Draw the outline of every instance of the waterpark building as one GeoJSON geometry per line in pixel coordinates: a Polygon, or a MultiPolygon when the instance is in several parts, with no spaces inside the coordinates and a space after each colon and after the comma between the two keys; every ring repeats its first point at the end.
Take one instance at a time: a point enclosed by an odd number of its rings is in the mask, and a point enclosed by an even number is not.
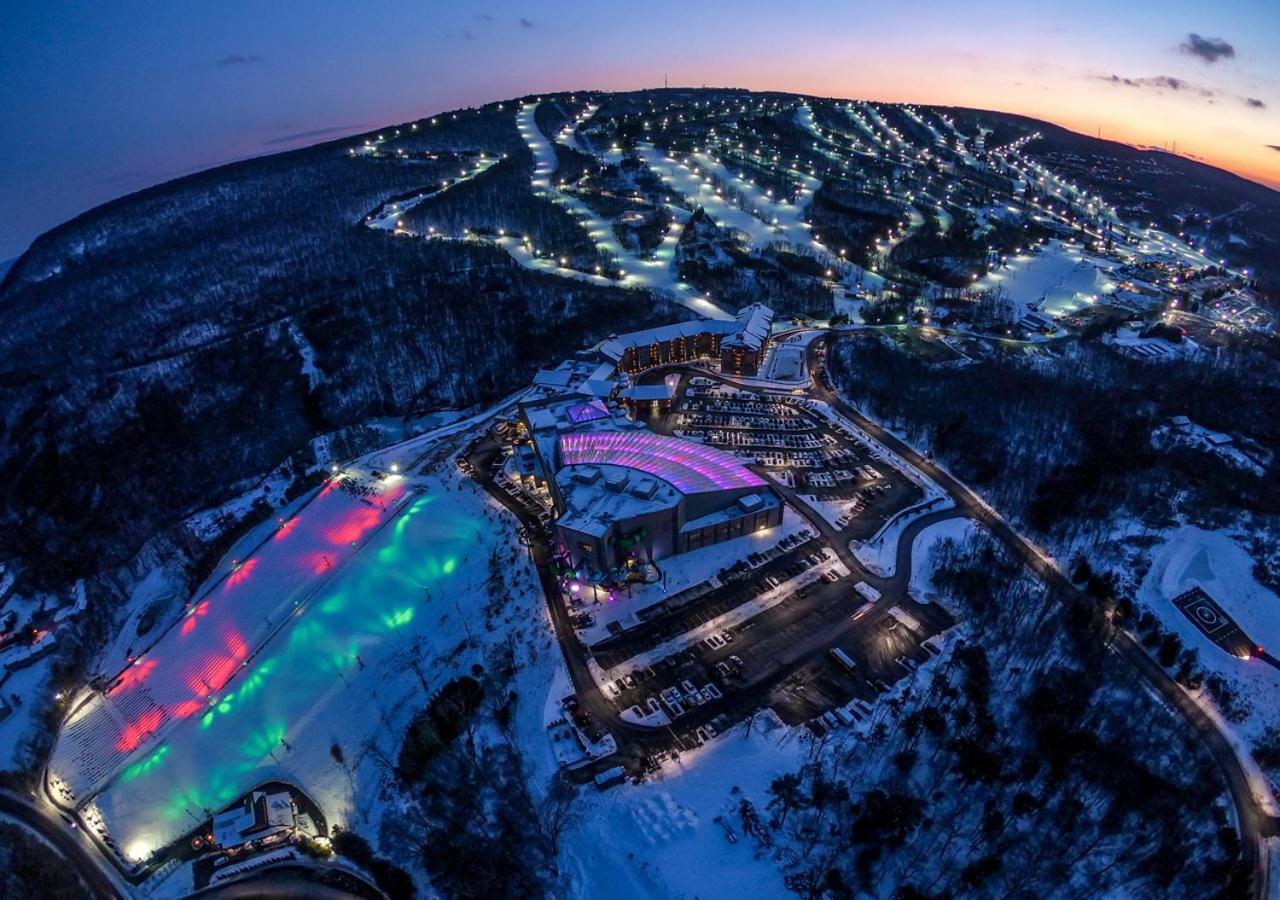
{"type": "Polygon", "coordinates": [[[556,451],[559,468],[554,477],[554,492],[560,512],[556,525],[559,542],[574,566],[595,573],[613,572],[633,562],[647,562],[697,549],[778,525],[782,518],[782,504],[763,478],[748,470],[734,456],[700,444],[639,429],[620,431],[588,431],[559,435],[556,451]]]}

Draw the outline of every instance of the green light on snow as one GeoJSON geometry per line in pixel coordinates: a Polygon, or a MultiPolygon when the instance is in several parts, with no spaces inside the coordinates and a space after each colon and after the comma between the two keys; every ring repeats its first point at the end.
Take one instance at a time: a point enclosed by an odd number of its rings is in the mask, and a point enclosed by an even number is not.
{"type": "Polygon", "coordinates": [[[126,768],[120,777],[120,781],[126,783],[154,769],[161,764],[171,748],[167,745],[163,745],[150,755],[144,759],[132,764],[126,768]]]}
{"type": "Polygon", "coordinates": [[[407,607],[383,617],[383,623],[389,629],[398,628],[408,624],[414,618],[414,607],[407,607]]]}

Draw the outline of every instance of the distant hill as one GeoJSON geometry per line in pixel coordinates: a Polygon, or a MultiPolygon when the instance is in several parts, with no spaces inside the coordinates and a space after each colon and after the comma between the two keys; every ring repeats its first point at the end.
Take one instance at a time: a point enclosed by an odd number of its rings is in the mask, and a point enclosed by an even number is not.
{"type": "MultiPolygon", "coordinates": [[[[428,241],[365,226],[365,217],[392,202],[434,190],[479,158],[507,157],[459,191],[423,208],[436,223],[526,235],[534,245],[576,255],[594,249],[568,211],[530,188],[533,157],[515,125],[515,102],[506,101],[201,172],[106,203],[40,236],[23,256],[0,267],[0,515],[0,560],[11,554],[47,561],[50,579],[97,571],[128,560],[149,537],[193,512],[224,501],[282,462],[300,472],[314,460],[310,441],[326,433],[338,457],[368,449],[378,437],[359,428],[370,419],[487,402],[527,383],[536,368],[613,333],[689,314],[661,296],[532,271],[499,247],[473,240],[428,241]]],[[[992,128],[992,142],[1040,131],[1029,151],[1095,182],[1127,211],[1163,220],[1194,206],[1218,215],[1242,207],[1226,225],[1260,261],[1277,265],[1277,193],[1194,162],[1086,137],[1022,117],[957,109],[961,129],[992,128]]],[[[704,98],[798,102],[792,95],[684,89],[596,96],[604,114],[643,113],[659,102],[678,102],[695,111],[704,98]]],[[[784,304],[798,280],[819,278],[805,259],[756,257],[743,258],[755,267],[752,278],[727,280],[719,296],[733,303],[755,285],[767,283],[784,304]]],[[[869,213],[856,197],[832,194],[824,214],[852,237],[882,229],[899,215],[892,203],[869,213]]],[[[557,94],[539,109],[542,130],[559,129],[584,105],[557,94]]],[[[759,127],[803,150],[811,141],[787,114],[759,118],[759,127]]],[[[556,153],[581,168],[581,154],[559,146],[556,153]]],[[[760,167],[755,178],[790,178],[760,167]]]]}
{"type": "Polygon", "coordinates": [[[1100,139],[1023,116],[971,109],[948,109],[962,131],[980,126],[993,129],[987,139],[989,146],[1002,145],[1036,132],[1041,136],[1027,144],[1025,151],[1057,172],[1106,197],[1128,219],[1144,223],[1151,222],[1174,234],[1187,230],[1238,265],[1256,270],[1265,280],[1268,293],[1280,297],[1280,192],[1203,162],[1161,151],[1100,139]]]}
{"type": "MultiPolygon", "coordinates": [[[[0,560],[13,553],[57,561],[63,573],[91,571],[126,560],[157,530],[243,489],[243,482],[299,454],[299,465],[311,458],[308,442],[320,432],[337,432],[339,455],[364,449],[360,437],[342,430],[368,419],[489,401],[527,383],[537,367],[614,332],[682,316],[681,310],[660,299],[534,273],[499,249],[475,244],[398,239],[359,223],[383,202],[441,180],[443,162],[349,156],[358,138],[218,167],[139,192],[89,211],[39,237],[0,282],[0,532],[0,560]],[[309,358],[325,377],[312,385],[303,371],[309,358]]],[[[469,110],[410,144],[416,154],[464,149],[509,156],[529,171],[533,166],[510,113],[493,106],[469,110]]],[[[504,199],[512,211],[552,205],[532,195],[527,178],[504,199]]]]}

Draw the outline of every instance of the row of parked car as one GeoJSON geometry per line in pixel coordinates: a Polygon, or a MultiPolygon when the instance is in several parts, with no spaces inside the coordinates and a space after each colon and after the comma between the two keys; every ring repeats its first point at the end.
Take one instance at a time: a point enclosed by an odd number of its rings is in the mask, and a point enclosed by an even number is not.
{"type": "MultiPolygon", "coordinates": [[[[659,696],[669,715],[673,720],[686,713],[686,703],[689,708],[693,708],[723,697],[721,689],[712,682],[708,682],[700,688],[695,686],[689,679],[684,679],[677,685],[670,686],[659,692],[659,696]]],[[[656,708],[652,705],[655,698],[649,697],[650,710],[656,708]]]]}
{"type": "Polygon", "coordinates": [[[794,415],[788,416],[771,416],[712,411],[684,412],[678,416],[677,423],[682,427],[747,429],[773,431],[796,431],[813,430],[817,426],[806,418],[794,415]]]}
{"type": "Polygon", "coordinates": [[[870,715],[874,708],[867,700],[856,698],[843,706],[839,706],[822,714],[816,721],[820,721],[827,731],[834,731],[839,728],[852,725],[870,715]]]}
{"type": "Polygon", "coordinates": [[[701,428],[691,427],[684,433],[715,446],[732,447],[759,447],[796,450],[815,449],[821,446],[821,442],[813,436],[802,433],[790,433],[768,430],[723,430],[716,428],[701,428]]]}
{"type": "MultiPolygon", "coordinates": [[[[800,558],[784,568],[767,576],[752,587],[755,593],[759,595],[777,587],[785,581],[798,576],[804,571],[829,559],[832,553],[831,549],[824,547],[800,558]]],[[[822,580],[830,582],[837,580],[837,576],[831,572],[823,573],[822,580]]]]}

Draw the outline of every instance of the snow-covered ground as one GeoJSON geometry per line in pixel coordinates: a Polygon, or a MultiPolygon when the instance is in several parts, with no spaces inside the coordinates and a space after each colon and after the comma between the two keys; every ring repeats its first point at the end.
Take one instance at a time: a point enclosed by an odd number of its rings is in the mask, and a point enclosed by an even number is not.
{"type": "Polygon", "coordinates": [[[850,542],[850,547],[858,561],[870,571],[883,577],[893,577],[895,573],[897,546],[904,531],[911,523],[922,516],[953,507],[955,503],[948,498],[942,502],[925,500],[901,512],[891,519],[867,542],[850,542]]]}
{"type": "Polygon", "coordinates": [[[921,601],[936,602],[943,599],[933,587],[931,581],[932,566],[929,558],[934,547],[948,539],[964,544],[972,540],[981,527],[975,520],[965,517],[955,517],[935,523],[921,530],[913,542],[909,586],[911,595],[921,601]]]}
{"type": "Polygon", "coordinates": [[[435,190],[421,193],[411,198],[386,204],[373,214],[367,223],[369,227],[384,230],[398,230],[401,226],[401,220],[404,214],[423,202],[441,195],[451,188],[470,180],[482,174],[499,161],[497,157],[482,157],[475,166],[460,170],[457,178],[445,181],[441,187],[435,190]]]}
{"type": "MultiPolygon", "coordinates": [[[[276,777],[299,785],[321,804],[331,821],[348,822],[369,814],[380,772],[366,748],[371,742],[393,757],[405,721],[432,690],[458,670],[457,653],[465,660],[481,662],[482,650],[465,646],[485,620],[482,612],[495,596],[524,608],[518,623],[539,622],[540,598],[531,566],[516,548],[515,523],[470,481],[460,479],[446,461],[429,474],[405,479],[396,490],[404,499],[351,559],[252,656],[253,643],[242,642],[220,654],[234,661],[236,674],[216,695],[118,767],[88,813],[91,821],[99,814],[125,853],[136,860],[178,836],[256,784],[276,777]],[[490,555],[499,553],[504,584],[487,588],[490,555]],[[340,746],[347,763],[339,764],[329,748],[340,746]]],[[[306,562],[335,552],[331,544],[357,538],[346,519],[336,522],[309,506],[299,516],[303,521],[239,566],[250,573],[233,585],[240,594],[264,593],[269,609],[283,595],[276,583],[306,562]],[[287,555],[272,552],[281,543],[294,545],[287,555]]],[[[251,620],[216,629],[203,622],[198,603],[191,638],[221,646],[235,626],[248,635],[255,626],[251,620]]],[[[213,599],[210,609],[228,605],[219,586],[196,595],[213,599]]],[[[246,616],[265,604],[243,605],[246,616]]]]}
{"type": "Polygon", "coordinates": [[[670,189],[679,194],[692,206],[701,206],[716,224],[743,232],[754,249],[781,242],[800,247],[816,248],[809,224],[803,221],[805,208],[822,182],[810,176],[804,176],[800,199],[794,204],[778,201],[707,154],[696,153],[680,158],[668,154],[649,144],[637,145],[637,154],[657,174],[670,189]],[[744,206],[740,207],[714,187],[712,175],[743,197],[744,206]]]}
{"type": "MultiPolygon", "coordinates": [[[[1217,602],[1258,645],[1280,647],[1280,598],[1252,577],[1253,560],[1231,535],[1223,531],[1208,531],[1189,525],[1178,528],[1152,551],[1152,565],[1139,587],[1136,599],[1159,616],[1167,629],[1178,635],[1184,646],[1196,650],[1204,670],[1221,676],[1233,690],[1242,713],[1235,721],[1226,721],[1208,691],[1202,690],[1196,696],[1212,712],[1223,730],[1241,752],[1240,757],[1257,785],[1264,780],[1247,751],[1263,737],[1269,728],[1280,728],[1280,671],[1257,658],[1241,659],[1226,652],[1202,633],[1171,601],[1186,590],[1199,586],[1217,602]]],[[[1255,791],[1268,806],[1276,806],[1270,791],[1256,786],[1255,791]]]]}
{"type": "MultiPolygon", "coordinates": [[[[1140,597],[1156,606],[1194,587],[1200,586],[1223,608],[1256,643],[1265,647],[1280,647],[1280,597],[1256,581],[1252,574],[1253,562],[1248,552],[1227,533],[1220,531],[1208,531],[1192,526],[1182,526],[1154,551],[1152,567],[1142,584],[1140,597]]],[[[1181,612],[1171,607],[1168,615],[1161,615],[1172,623],[1175,618],[1186,619],[1181,612]]],[[[1193,633],[1201,633],[1187,622],[1193,633]]]]}
{"type": "Polygon", "coordinates": [[[749,732],[745,723],[676,762],[666,762],[659,777],[640,785],[625,784],[586,798],[581,827],[566,838],[564,866],[574,896],[638,900],[776,898],[794,897],[785,887],[778,862],[742,830],[739,806],[746,799],[767,819],[768,786],[775,777],[798,769],[810,749],[806,730],[787,728],[767,713],[756,718],[749,732]],[[721,816],[734,831],[738,842],[732,844],[716,818],[721,816]]]}
{"type": "Polygon", "coordinates": [[[26,668],[16,670],[8,674],[0,684],[0,690],[11,699],[4,701],[10,709],[9,714],[0,721],[0,771],[16,768],[19,762],[23,736],[31,733],[36,715],[40,710],[38,699],[43,695],[44,685],[49,676],[53,657],[48,656],[26,668]],[[15,705],[13,697],[21,698],[21,705],[15,705]]]}
{"type": "MultiPolygon", "coordinates": [[[[811,494],[803,495],[804,502],[814,511],[834,527],[840,528],[839,520],[843,517],[851,514],[860,508],[860,503],[854,500],[823,499],[811,494]]],[[[771,472],[771,476],[777,477],[779,473],[771,472]]]]}
{"type": "MultiPolygon", "coordinates": [[[[522,106],[517,116],[517,127],[535,159],[535,169],[531,182],[535,192],[564,207],[581,221],[582,226],[600,251],[614,257],[623,273],[622,284],[629,287],[642,287],[663,292],[702,315],[712,318],[732,318],[729,314],[701,295],[690,285],[679,280],[674,271],[674,254],[684,228],[684,218],[677,216],[651,259],[642,259],[623,247],[617,238],[612,225],[579,198],[553,185],[551,176],[558,165],[552,141],[537,127],[535,114],[538,103],[532,102],[522,106]]],[[[613,284],[617,282],[558,266],[553,260],[539,260],[527,251],[519,253],[520,243],[513,238],[506,238],[497,242],[525,266],[547,270],[556,275],[568,275],[613,284]]]]}
{"type": "Polygon", "coordinates": [[[995,269],[975,282],[975,289],[982,290],[1004,289],[1014,307],[1013,316],[1015,321],[1026,315],[1033,304],[1048,316],[1060,316],[1106,300],[1106,296],[1115,290],[1116,284],[1111,275],[1118,263],[1088,254],[1078,247],[1051,240],[1038,253],[1015,256],[1010,260],[1007,268],[995,269]]]}
{"type": "Polygon", "coordinates": [[[762,379],[779,383],[793,383],[797,385],[807,385],[810,381],[807,365],[807,350],[812,342],[825,334],[824,330],[815,329],[797,332],[775,341],[771,342],[761,374],[762,379]]]}

